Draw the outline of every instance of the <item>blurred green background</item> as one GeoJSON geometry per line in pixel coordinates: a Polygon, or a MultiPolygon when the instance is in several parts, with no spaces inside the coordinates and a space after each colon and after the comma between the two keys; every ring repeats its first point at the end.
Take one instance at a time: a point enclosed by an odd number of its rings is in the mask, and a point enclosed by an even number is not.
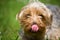
{"type": "MultiPolygon", "coordinates": [[[[30,0],[0,0],[0,40],[19,40],[17,39],[18,33],[18,32],[20,29],[20,27],[18,21],[16,19],[16,15],[20,10],[22,7],[26,5],[29,1],[30,0]]],[[[60,0],[39,0],[46,4],[51,4],[60,6],[60,0]]]]}

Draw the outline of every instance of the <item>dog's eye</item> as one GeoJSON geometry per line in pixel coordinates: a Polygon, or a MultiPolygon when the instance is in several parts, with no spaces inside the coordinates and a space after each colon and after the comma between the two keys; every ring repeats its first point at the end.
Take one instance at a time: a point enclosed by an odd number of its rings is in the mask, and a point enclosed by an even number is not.
{"type": "Polygon", "coordinates": [[[26,18],[29,18],[31,15],[30,14],[26,14],[26,18]]]}
{"type": "Polygon", "coordinates": [[[44,16],[43,15],[39,15],[40,18],[44,18],[44,16]]]}

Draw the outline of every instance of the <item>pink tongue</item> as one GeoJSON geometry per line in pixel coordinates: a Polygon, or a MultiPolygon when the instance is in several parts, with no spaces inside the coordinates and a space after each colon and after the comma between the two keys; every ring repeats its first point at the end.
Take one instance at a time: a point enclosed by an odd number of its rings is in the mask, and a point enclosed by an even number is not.
{"type": "Polygon", "coordinates": [[[32,31],[37,32],[39,28],[38,29],[38,25],[32,25],[32,31]]]}

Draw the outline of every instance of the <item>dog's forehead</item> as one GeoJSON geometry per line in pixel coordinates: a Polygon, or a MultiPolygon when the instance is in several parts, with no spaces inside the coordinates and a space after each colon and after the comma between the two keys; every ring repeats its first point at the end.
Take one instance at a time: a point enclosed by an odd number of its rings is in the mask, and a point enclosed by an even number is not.
{"type": "Polygon", "coordinates": [[[30,12],[31,15],[36,14],[41,14],[45,13],[45,10],[42,8],[37,9],[37,8],[32,7],[27,9],[23,12],[25,14],[29,14],[30,12]]]}
{"type": "Polygon", "coordinates": [[[19,18],[24,15],[25,15],[29,14],[33,16],[34,15],[42,14],[46,12],[42,9],[43,8],[37,9],[33,7],[29,8],[28,8],[21,12],[19,16],[21,16],[19,18]]]}
{"type": "Polygon", "coordinates": [[[35,8],[39,9],[44,8],[49,15],[50,17],[51,13],[49,13],[51,11],[42,3],[40,2],[33,2],[35,3],[31,3],[24,7],[20,13],[19,16],[20,17],[25,13],[23,12],[29,9],[34,8],[35,8]]]}

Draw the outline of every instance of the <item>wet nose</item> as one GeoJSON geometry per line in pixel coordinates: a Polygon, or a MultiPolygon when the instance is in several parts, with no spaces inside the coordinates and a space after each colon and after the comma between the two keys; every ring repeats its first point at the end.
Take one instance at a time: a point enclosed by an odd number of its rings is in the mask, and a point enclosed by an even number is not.
{"type": "Polygon", "coordinates": [[[35,22],[33,22],[33,24],[38,24],[35,22]]]}

